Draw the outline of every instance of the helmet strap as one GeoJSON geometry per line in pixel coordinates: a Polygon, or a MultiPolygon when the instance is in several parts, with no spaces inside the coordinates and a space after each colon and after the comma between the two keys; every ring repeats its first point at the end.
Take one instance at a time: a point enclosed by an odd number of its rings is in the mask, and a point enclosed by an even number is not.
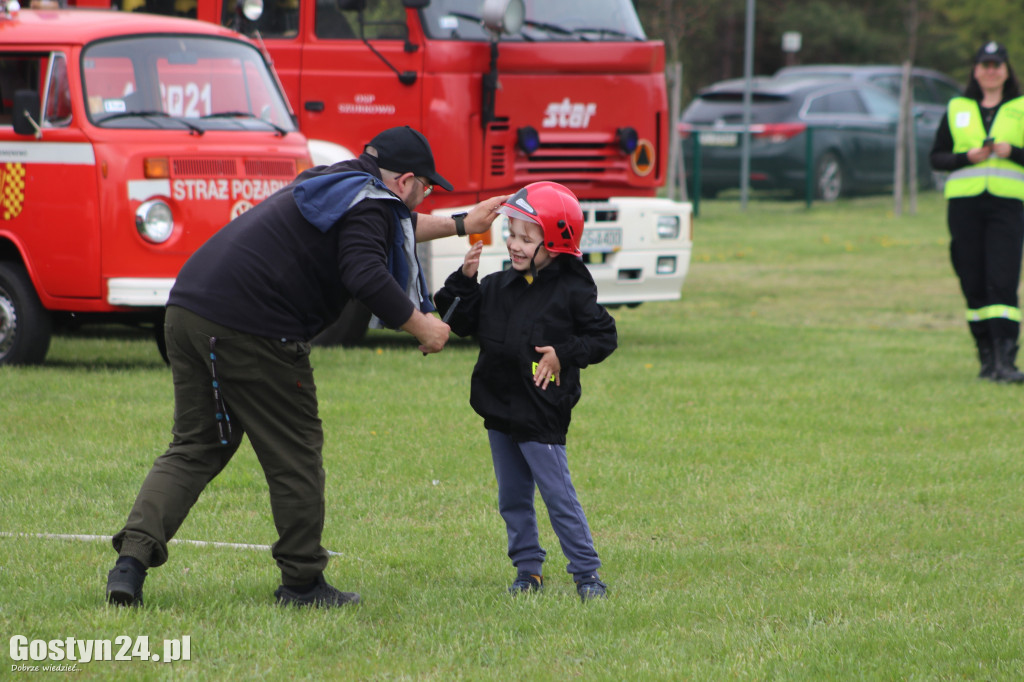
{"type": "Polygon", "coordinates": [[[535,265],[535,260],[537,253],[541,247],[539,244],[531,257],[529,266],[530,276],[530,284],[537,278],[538,271],[535,265]]]}

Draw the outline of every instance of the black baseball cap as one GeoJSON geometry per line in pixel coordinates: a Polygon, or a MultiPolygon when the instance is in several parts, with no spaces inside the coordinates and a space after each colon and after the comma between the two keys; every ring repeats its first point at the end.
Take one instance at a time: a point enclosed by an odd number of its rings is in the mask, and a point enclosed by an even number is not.
{"type": "Polygon", "coordinates": [[[1008,61],[1007,51],[1005,46],[994,41],[990,41],[984,45],[979,49],[975,58],[975,63],[992,62],[1001,64],[1008,61]]]}
{"type": "Polygon", "coordinates": [[[376,148],[379,167],[399,173],[410,172],[428,179],[431,184],[439,186],[450,192],[454,187],[436,171],[433,155],[427,139],[418,131],[409,126],[399,126],[382,131],[370,141],[369,146],[376,148]]]}

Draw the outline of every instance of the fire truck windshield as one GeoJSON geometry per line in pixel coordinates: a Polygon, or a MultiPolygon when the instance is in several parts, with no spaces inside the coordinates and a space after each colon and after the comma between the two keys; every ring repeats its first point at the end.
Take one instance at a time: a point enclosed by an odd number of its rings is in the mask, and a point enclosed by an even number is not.
{"type": "Polygon", "coordinates": [[[279,135],[298,130],[294,119],[273,76],[259,52],[252,46],[240,41],[199,36],[162,36],[144,35],[97,42],[85,48],[82,58],[86,104],[90,119],[95,125],[119,128],[178,129],[196,132],[241,130],[270,132],[279,135]]]}
{"type": "MultiPolygon", "coordinates": [[[[537,42],[554,41],[641,41],[646,37],[631,0],[526,0],[525,5],[525,20],[518,34],[502,36],[502,40],[537,42]]],[[[492,37],[481,24],[480,0],[432,0],[428,6],[421,10],[424,28],[431,38],[457,40],[488,40],[492,37]]]]}

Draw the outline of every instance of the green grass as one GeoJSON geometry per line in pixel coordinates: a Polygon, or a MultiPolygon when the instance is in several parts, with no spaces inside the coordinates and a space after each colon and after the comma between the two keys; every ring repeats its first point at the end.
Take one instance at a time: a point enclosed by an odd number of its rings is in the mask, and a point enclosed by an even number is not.
{"type": "MultiPolygon", "coordinates": [[[[475,357],[473,344],[456,339],[443,354],[423,358],[410,337],[376,332],[362,348],[315,350],[328,476],[326,546],[339,554],[328,567],[329,580],[364,597],[359,607],[324,613],[276,608],[271,595],[279,578],[269,552],[179,544],[146,582],[146,608],[124,612],[103,605],[104,578],[115,556],[106,542],[0,536],[0,631],[33,639],[149,637],[154,645],[189,634],[193,660],[168,665],[141,661],[80,663],[76,679],[128,679],[583,680],[1016,680],[1024,676],[1024,466],[1020,387],[980,383],[949,258],[943,199],[925,193],[916,216],[891,216],[891,198],[865,198],[806,208],[800,202],[703,202],[696,225],[694,258],[681,301],[615,310],[621,347],[608,361],[587,369],[568,444],[574,480],[589,518],[612,596],[607,601],[580,605],[547,520],[541,519],[549,588],[541,595],[511,600],[504,590],[512,577],[484,431],[468,405],[468,379],[475,357]]],[[[0,368],[0,532],[110,535],[122,525],[143,476],[170,439],[171,380],[149,339],[127,335],[58,337],[43,368],[0,368]]],[[[267,545],[275,540],[263,475],[247,445],[199,499],[179,538],[267,545]]]]}

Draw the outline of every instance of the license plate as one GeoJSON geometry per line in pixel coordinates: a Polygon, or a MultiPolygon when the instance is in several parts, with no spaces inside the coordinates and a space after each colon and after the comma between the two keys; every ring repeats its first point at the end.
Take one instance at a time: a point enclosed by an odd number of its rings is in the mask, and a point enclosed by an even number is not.
{"type": "Polygon", "coordinates": [[[611,252],[620,249],[622,245],[622,232],[621,228],[586,228],[583,232],[581,243],[581,251],[586,252],[611,252]]]}
{"type": "Polygon", "coordinates": [[[737,146],[738,142],[738,133],[710,132],[702,132],[700,135],[700,144],[704,146],[733,147],[737,146]]]}

